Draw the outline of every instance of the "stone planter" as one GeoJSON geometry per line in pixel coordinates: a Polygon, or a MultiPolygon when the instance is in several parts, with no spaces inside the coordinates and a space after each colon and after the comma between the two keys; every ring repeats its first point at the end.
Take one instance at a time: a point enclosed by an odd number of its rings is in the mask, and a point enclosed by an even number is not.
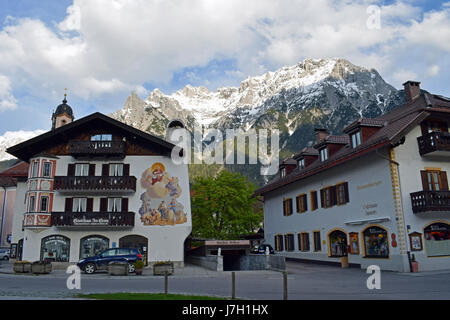
{"type": "Polygon", "coordinates": [[[19,273],[30,273],[31,271],[31,263],[29,262],[22,262],[18,261],[20,262],[16,262],[13,264],[13,268],[14,272],[19,273]]]}
{"type": "Polygon", "coordinates": [[[36,262],[31,265],[31,270],[33,274],[47,274],[51,272],[52,270],[52,264],[49,262],[36,262]]]}
{"type": "Polygon", "coordinates": [[[165,275],[165,272],[169,273],[168,274],[168,275],[172,275],[174,271],[174,266],[172,262],[167,262],[169,263],[163,263],[155,264],[153,267],[153,274],[156,275],[165,275]]]}
{"type": "Polygon", "coordinates": [[[118,276],[128,275],[128,264],[126,263],[110,263],[108,266],[108,273],[109,275],[118,276]]]}

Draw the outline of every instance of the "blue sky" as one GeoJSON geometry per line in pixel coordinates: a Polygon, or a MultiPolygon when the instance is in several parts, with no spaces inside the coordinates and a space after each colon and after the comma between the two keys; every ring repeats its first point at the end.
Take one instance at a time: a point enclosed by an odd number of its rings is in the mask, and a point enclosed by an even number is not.
{"type": "Polygon", "coordinates": [[[399,89],[405,80],[420,80],[423,88],[434,93],[450,96],[450,40],[450,14],[450,1],[428,1],[422,0],[382,1],[358,0],[353,2],[336,0],[318,0],[314,1],[292,0],[207,1],[203,0],[182,1],[122,0],[0,0],[0,135],[6,131],[48,129],[52,110],[62,101],[65,86],[69,89],[69,102],[78,118],[96,111],[109,113],[120,109],[133,89],[144,99],[155,87],[169,94],[188,85],[205,86],[212,91],[221,86],[236,86],[247,77],[257,75],[296,63],[306,58],[341,57],[366,68],[376,68],[387,82],[399,89]],[[380,29],[368,29],[366,23],[368,16],[367,9],[371,4],[380,7],[380,29]]]}

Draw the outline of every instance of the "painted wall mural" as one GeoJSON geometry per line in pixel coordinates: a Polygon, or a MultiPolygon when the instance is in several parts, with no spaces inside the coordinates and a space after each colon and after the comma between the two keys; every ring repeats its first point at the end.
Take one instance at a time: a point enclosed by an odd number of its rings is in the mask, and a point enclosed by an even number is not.
{"type": "Polygon", "coordinates": [[[139,210],[141,221],[145,226],[158,225],[172,225],[187,223],[187,217],[182,204],[176,200],[181,196],[182,190],[180,186],[178,177],[173,177],[165,170],[165,166],[161,162],[156,162],[149,168],[145,170],[142,174],[140,182],[142,187],[147,190],[139,196],[142,204],[139,210]]]}

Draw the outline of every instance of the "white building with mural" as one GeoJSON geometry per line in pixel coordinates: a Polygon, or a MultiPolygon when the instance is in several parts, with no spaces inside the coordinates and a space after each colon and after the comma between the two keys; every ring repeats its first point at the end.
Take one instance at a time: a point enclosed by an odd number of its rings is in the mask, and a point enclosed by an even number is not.
{"type": "Polygon", "coordinates": [[[184,241],[192,230],[188,169],[187,165],[175,165],[170,158],[173,144],[115,120],[100,113],[95,113],[75,121],[71,108],[65,99],[52,116],[53,123],[52,130],[8,149],[9,153],[29,164],[28,180],[18,183],[15,202],[12,247],[23,260],[33,261],[46,259],[58,263],[74,263],[85,257],[94,255],[108,248],[139,248],[146,263],[161,261],[170,261],[181,267],[184,262],[184,241]]]}
{"type": "Polygon", "coordinates": [[[264,197],[264,219],[265,241],[273,245],[278,254],[294,259],[330,263],[347,263],[363,268],[376,264],[383,270],[408,272],[417,265],[419,271],[450,269],[450,196],[447,173],[450,169],[450,99],[421,91],[418,82],[409,81],[404,84],[406,97],[405,104],[376,119],[359,119],[344,129],[344,136],[329,135],[325,129],[317,129],[317,140],[313,148],[305,148],[293,157],[282,162],[279,176],[255,192],[264,197]]]}

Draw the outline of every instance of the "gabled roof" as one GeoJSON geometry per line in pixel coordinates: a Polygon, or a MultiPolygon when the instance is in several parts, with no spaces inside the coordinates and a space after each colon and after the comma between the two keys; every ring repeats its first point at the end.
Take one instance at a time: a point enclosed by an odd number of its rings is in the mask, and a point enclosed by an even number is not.
{"type": "MultiPolygon", "coordinates": [[[[255,191],[255,195],[262,195],[266,193],[324,171],[328,169],[357,158],[383,147],[397,145],[406,134],[414,127],[419,124],[432,113],[443,114],[450,114],[450,99],[424,92],[419,96],[413,100],[373,120],[367,119],[364,123],[372,123],[378,126],[383,123],[379,130],[360,145],[355,148],[350,148],[349,144],[345,145],[323,162],[319,159],[315,160],[312,164],[301,170],[294,170],[282,179],[279,174],[265,185],[255,191]]],[[[306,149],[305,147],[301,152],[293,157],[298,158],[306,149]]],[[[340,141],[333,136],[332,136],[331,141],[340,141]]],[[[350,138],[345,134],[347,141],[350,138]]],[[[354,122],[345,129],[355,124],[354,122]]]]}
{"type": "Polygon", "coordinates": [[[26,177],[28,176],[28,172],[29,164],[25,162],[21,161],[17,163],[5,170],[0,172],[0,177],[26,177]]]}
{"type": "Polygon", "coordinates": [[[164,154],[170,153],[174,145],[169,142],[135,128],[98,112],[92,114],[55,129],[18,144],[7,149],[6,151],[16,157],[24,161],[28,161],[33,156],[41,152],[51,144],[52,145],[69,141],[74,133],[82,131],[85,129],[96,128],[107,128],[112,126],[143,145],[149,145],[156,146],[164,154]]]}

